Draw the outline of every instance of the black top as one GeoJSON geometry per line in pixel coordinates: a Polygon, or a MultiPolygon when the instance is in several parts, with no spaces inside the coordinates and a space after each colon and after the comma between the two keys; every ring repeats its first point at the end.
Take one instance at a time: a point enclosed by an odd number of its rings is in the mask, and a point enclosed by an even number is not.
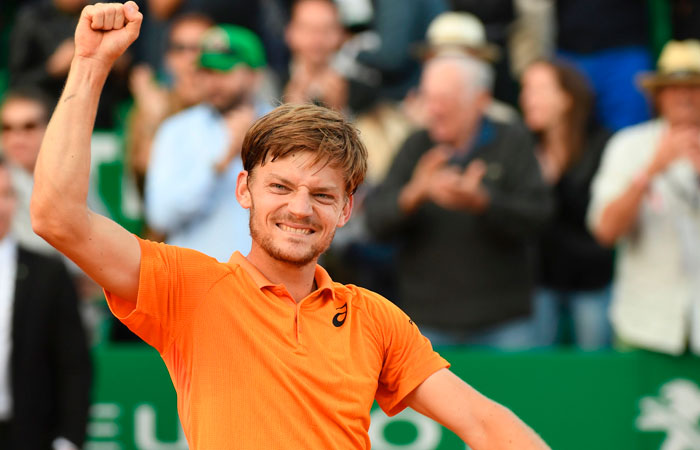
{"type": "Polygon", "coordinates": [[[560,50],[582,53],[589,53],[617,47],[634,45],[649,46],[649,30],[647,2],[638,0],[556,0],[556,7],[557,33],[557,45],[560,50]]]}
{"type": "Polygon", "coordinates": [[[19,11],[12,33],[10,42],[9,65],[12,85],[23,84],[37,85],[56,98],[59,96],[65,82],[65,77],[55,78],[48,74],[46,70],[46,62],[62,42],[73,37],[79,18],[79,13],[71,14],[60,11],[49,1],[28,5],[19,11]]]}
{"type": "Polygon", "coordinates": [[[85,438],[92,376],[92,368],[86,335],[78,310],[78,297],[70,277],[61,261],[31,252],[20,247],[18,251],[17,269],[12,321],[11,378],[11,391],[13,402],[13,411],[10,444],[2,450],[49,450],[53,440],[60,436],[81,447],[85,438]]]}
{"type": "Polygon", "coordinates": [[[564,290],[591,290],[605,287],[611,282],[613,266],[612,250],[603,248],[597,243],[587,228],[585,220],[590,199],[590,185],[599,165],[603,150],[610,135],[608,131],[598,128],[590,133],[580,160],[565,173],[554,187],[555,212],[553,219],[541,237],[539,257],[540,261],[539,281],[542,286],[564,290]]]}
{"type": "Polygon", "coordinates": [[[697,25],[700,24],[700,0],[670,0],[671,12],[672,38],[677,40],[694,39],[700,39],[700,27],[697,25]]]}
{"type": "Polygon", "coordinates": [[[401,307],[418,323],[450,330],[472,331],[529,314],[534,277],[534,246],[537,234],[551,214],[551,201],[548,189],[541,177],[529,134],[522,126],[485,121],[472,147],[465,156],[450,163],[463,168],[477,157],[487,163],[487,173],[483,182],[490,195],[490,204],[483,214],[443,209],[432,202],[427,202],[410,215],[403,213],[398,206],[398,196],[403,187],[410,179],[417,160],[435,145],[426,131],[420,131],[409,137],[400,150],[385,180],[366,200],[367,227],[379,239],[394,239],[400,244],[398,277],[401,307]]]}
{"type": "MultiPolygon", "coordinates": [[[[73,40],[80,13],[70,14],[57,9],[52,1],[45,0],[35,3],[30,3],[19,11],[10,38],[9,60],[10,82],[11,87],[23,85],[37,86],[58,101],[66,80],[65,76],[54,77],[47,72],[46,63],[59,46],[66,40],[73,40]]],[[[100,98],[95,125],[99,129],[109,129],[115,126],[115,111],[118,104],[129,97],[126,72],[113,68],[107,79],[100,98]]]]}

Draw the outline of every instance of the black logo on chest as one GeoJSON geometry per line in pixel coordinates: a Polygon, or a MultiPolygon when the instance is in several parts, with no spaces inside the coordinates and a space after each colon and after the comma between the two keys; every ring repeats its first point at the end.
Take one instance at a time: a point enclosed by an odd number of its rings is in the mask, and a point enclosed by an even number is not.
{"type": "Polygon", "coordinates": [[[347,303],[343,304],[345,305],[335,309],[341,311],[335,315],[332,320],[333,325],[336,327],[341,327],[344,323],[346,319],[347,315],[347,303]]]}

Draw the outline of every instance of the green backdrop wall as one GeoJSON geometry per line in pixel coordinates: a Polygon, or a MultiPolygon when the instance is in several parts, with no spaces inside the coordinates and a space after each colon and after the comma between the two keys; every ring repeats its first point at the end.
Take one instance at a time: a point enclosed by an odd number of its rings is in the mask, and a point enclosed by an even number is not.
{"type": "MultiPolygon", "coordinates": [[[[452,370],[486,395],[508,406],[540,433],[554,449],[641,449],[687,450],[700,448],[700,359],[690,356],[676,358],[639,351],[624,353],[613,352],[589,353],[570,351],[551,351],[519,353],[500,353],[472,351],[453,349],[438,349],[453,365],[452,370]]],[[[188,447],[180,429],[175,406],[175,395],[165,367],[156,352],[146,346],[99,347],[96,351],[96,382],[86,450],[181,450],[188,447]]],[[[370,433],[375,450],[442,450],[467,448],[453,434],[411,410],[389,419],[379,409],[373,409],[370,433]]]]}

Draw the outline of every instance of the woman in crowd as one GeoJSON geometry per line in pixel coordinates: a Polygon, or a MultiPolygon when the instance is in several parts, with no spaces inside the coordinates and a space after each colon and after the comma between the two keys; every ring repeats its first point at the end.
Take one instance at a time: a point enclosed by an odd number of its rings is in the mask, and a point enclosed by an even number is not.
{"type": "Polygon", "coordinates": [[[547,346],[565,341],[563,330],[572,330],[575,344],[584,349],[596,349],[610,346],[611,332],[607,315],[612,274],[612,251],[600,247],[586,228],[585,217],[590,197],[589,186],[599,164],[602,152],[610,133],[593,123],[592,115],[593,95],[584,77],[572,67],[559,62],[536,61],[523,72],[520,102],[526,124],[534,134],[537,142],[536,151],[543,177],[551,185],[556,201],[556,212],[553,220],[542,236],[539,247],[540,268],[539,283],[535,297],[535,332],[540,345],[547,346]]]}

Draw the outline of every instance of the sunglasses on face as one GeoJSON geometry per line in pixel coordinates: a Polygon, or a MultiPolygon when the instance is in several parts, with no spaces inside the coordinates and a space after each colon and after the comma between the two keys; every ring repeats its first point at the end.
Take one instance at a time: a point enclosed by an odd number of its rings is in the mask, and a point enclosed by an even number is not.
{"type": "Polygon", "coordinates": [[[176,53],[186,53],[184,52],[196,53],[200,52],[201,48],[200,44],[192,44],[175,42],[171,42],[168,46],[168,51],[176,53]]]}
{"type": "Polygon", "coordinates": [[[23,132],[31,132],[43,127],[44,123],[38,119],[34,121],[29,121],[22,123],[14,124],[6,123],[2,123],[2,132],[4,133],[16,131],[23,132]]]}

